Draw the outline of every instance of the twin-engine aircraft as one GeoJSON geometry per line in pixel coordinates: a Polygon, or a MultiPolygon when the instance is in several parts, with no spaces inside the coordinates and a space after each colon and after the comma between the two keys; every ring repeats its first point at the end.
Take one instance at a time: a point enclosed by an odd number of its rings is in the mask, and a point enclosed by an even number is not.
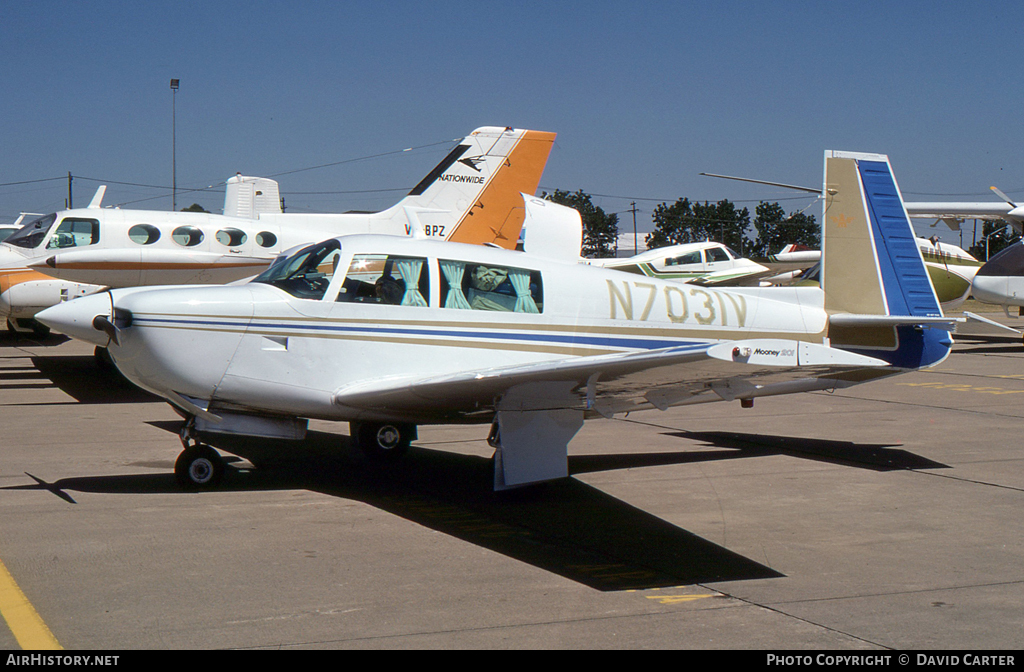
{"type": "Polygon", "coordinates": [[[554,141],[555,133],[482,126],[467,136],[402,200],[384,211],[366,214],[282,214],[275,181],[258,178],[233,178],[227,183],[225,214],[108,209],[100,207],[103,187],[88,207],[40,216],[9,237],[0,249],[0,313],[13,328],[33,326],[29,318],[45,307],[108,287],[201,283],[220,284],[255,276],[284,251],[336,235],[374,233],[515,248],[526,213],[522,195],[535,193],[554,141]]]}
{"type": "Polygon", "coordinates": [[[748,407],[758,397],[840,388],[937,364],[949,354],[951,320],[942,316],[886,155],[827,152],[825,158],[824,256],[821,287],[721,289],[689,285],[488,247],[384,236],[349,236],[329,239],[284,257],[247,285],[114,290],[70,301],[38,314],[52,329],[108,348],[114,363],[129,380],[169,401],[186,419],[175,474],[186,488],[212,487],[225,471],[221,456],[201,441],[215,433],[301,439],[309,418],[350,422],[352,439],[372,456],[400,455],[417,436],[417,424],[479,423],[491,426],[489,440],[495,448],[494,488],[500,490],[568,476],[567,445],[587,418],[716,401],[737,401],[748,407]]]}

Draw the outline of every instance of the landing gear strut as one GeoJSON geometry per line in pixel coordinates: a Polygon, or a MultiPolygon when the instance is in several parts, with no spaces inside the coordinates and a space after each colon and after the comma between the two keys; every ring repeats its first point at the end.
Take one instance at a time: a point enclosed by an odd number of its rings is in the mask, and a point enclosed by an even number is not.
{"type": "Polygon", "coordinates": [[[215,488],[223,478],[225,467],[224,461],[216,450],[205,444],[199,443],[195,436],[194,419],[190,418],[181,429],[180,436],[184,449],[177,458],[174,469],[176,479],[182,488],[190,491],[205,490],[215,488]]]}

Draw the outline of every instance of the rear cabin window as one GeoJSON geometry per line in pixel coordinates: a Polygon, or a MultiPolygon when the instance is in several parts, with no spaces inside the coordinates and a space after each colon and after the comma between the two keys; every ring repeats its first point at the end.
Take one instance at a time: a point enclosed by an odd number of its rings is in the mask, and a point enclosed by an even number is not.
{"type": "Polygon", "coordinates": [[[481,264],[450,260],[439,260],[441,272],[440,301],[443,308],[525,313],[540,313],[543,309],[543,292],[540,272],[521,268],[481,264]]]}
{"type": "Polygon", "coordinates": [[[428,265],[425,258],[385,255],[354,255],[337,298],[337,302],[348,302],[427,307],[429,294],[429,274],[428,265]]]}
{"type": "Polygon", "coordinates": [[[46,249],[59,249],[92,245],[98,243],[100,238],[99,221],[94,219],[70,218],[64,218],[57,227],[54,234],[47,244],[46,249]]]}

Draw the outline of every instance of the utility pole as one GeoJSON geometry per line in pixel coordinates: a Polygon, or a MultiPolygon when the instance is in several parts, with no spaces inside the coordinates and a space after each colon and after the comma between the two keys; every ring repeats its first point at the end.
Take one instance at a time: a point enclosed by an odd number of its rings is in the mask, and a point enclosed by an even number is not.
{"type": "Polygon", "coordinates": [[[635,255],[639,253],[638,246],[638,237],[637,230],[636,215],[637,211],[635,202],[631,202],[631,210],[628,212],[631,212],[633,216],[634,240],[634,249],[633,254],[635,255]]]}
{"type": "Polygon", "coordinates": [[[71,173],[69,170],[68,175],[68,210],[73,209],[73,193],[72,188],[73,178],[71,173]]]}
{"type": "Polygon", "coordinates": [[[172,91],[172,211],[176,211],[176,93],[179,87],[179,79],[170,79],[170,88],[172,91]]]}

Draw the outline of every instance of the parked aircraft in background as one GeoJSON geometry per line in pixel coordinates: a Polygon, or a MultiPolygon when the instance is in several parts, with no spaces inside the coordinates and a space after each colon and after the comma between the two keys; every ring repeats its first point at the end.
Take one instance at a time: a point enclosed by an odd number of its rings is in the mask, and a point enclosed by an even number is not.
{"type": "Polygon", "coordinates": [[[1002,199],[1004,203],[978,202],[911,202],[905,204],[908,212],[912,218],[936,219],[942,221],[953,230],[959,230],[962,221],[968,219],[978,219],[988,221],[1000,221],[1011,226],[1019,233],[1024,232],[1024,207],[1015,203],[996,187],[992,185],[991,190],[1002,199]]]}
{"type": "MultiPolygon", "coordinates": [[[[1003,203],[981,202],[904,202],[904,207],[910,219],[933,219],[943,221],[953,230],[959,230],[960,224],[964,219],[977,219],[991,221],[1002,221],[1014,227],[1018,233],[1024,232],[1024,206],[1017,204],[994,185],[989,189],[1002,199],[1003,203]]],[[[701,172],[700,175],[786,188],[821,195],[822,189],[762,180],[701,172]]]]}
{"type": "Polygon", "coordinates": [[[490,423],[490,442],[495,448],[494,488],[501,489],[567,476],[567,445],[587,417],[716,401],[739,401],[747,407],[758,397],[837,388],[934,365],[949,355],[951,320],[942,316],[885,155],[827,152],[824,178],[829,187],[823,223],[825,246],[822,288],[707,288],[500,249],[387,236],[346,236],[309,246],[279,260],[251,283],[231,286],[115,289],[48,308],[38,318],[56,330],[108,348],[112,359],[127,378],[167,400],[186,417],[175,475],[188,487],[212,487],[225,469],[220,455],[201,441],[219,433],[301,439],[309,418],[350,422],[353,439],[369,454],[384,457],[402,453],[423,423],[490,423]]]}
{"type": "Polygon", "coordinates": [[[1010,316],[1009,307],[1024,308],[1024,244],[1014,243],[1005,248],[995,255],[979,269],[973,280],[972,294],[979,301],[1001,306],[1008,317],[1010,316]]]}
{"type": "Polygon", "coordinates": [[[710,286],[756,285],[759,279],[773,272],[767,267],[742,257],[728,247],[720,243],[708,241],[668,246],[647,251],[628,258],[589,259],[584,262],[596,266],[657,278],[710,286]]]}
{"type": "MultiPolygon", "coordinates": [[[[957,246],[939,241],[916,237],[916,242],[943,310],[947,311],[959,308],[971,294],[971,283],[982,264],[971,255],[957,246]]],[[[821,254],[819,250],[789,250],[785,247],[781,254],[773,256],[772,260],[792,262],[800,258],[800,263],[809,264],[808,268],[788,272],[766,278],[766,281],[776,284],[814,284],[818,282],[818,269],[815,265],[821,254]]]]}
{"type": "Polygon", "coordinates": [[[14,233],[21,228],[24,219],[26,215],[22,213],[13,224],[4,225],[0,225],[0,244],[14,233]]]}
{"type": "Polygon", "coordinates": [[[274,180],[235,177],[228,181],[225,214],[107,209],[101,208],[102,187],[88,208],[64,211],[39,217],[8,238],[0,253],[0,315],[8,318],[9,327],[32,327],[31,317],[42,308],[107,287],[230,282],[258,274],[283,250],[342,234],[377,233],[514,248],[526,214],[522,194],[536,191],[556,134],[552,133],[499,127],[481,127],[466,137],[401,201],[382,212],[353,214],[282,214],[274,180]]]}
{"type": "Polygon", "coordinates": [[[820,261],[820,250],[815,250],[803,245],[793,244],[792,243],[783,247],[778,254],[768,256],[771,262],[786,263],[807,263],[812,264],[820,261]]]}

